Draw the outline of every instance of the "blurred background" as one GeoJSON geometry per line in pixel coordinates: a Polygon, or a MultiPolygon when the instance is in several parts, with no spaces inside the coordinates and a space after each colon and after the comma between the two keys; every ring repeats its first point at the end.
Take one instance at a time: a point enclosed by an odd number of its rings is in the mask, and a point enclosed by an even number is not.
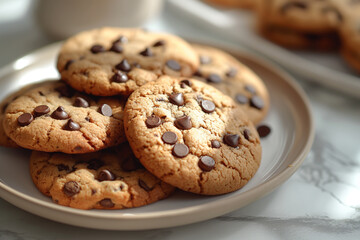
{"type": "Polygon", "coordinates": [[[140,27],[155,31],[174,33],[191,41],[206,43],[256,53],[280,65],[295,75],[304,79],[352,96],[360,97],[360,81],[358,73],[349,66],[337,51],[313,51],[313,49],[290,50],[275,44],[257,34],[256,27],[256,17],[252,10],[239,8],[241,6],[225,6],[227,2],[236,3],[236,1],[188,0],[101,0],[0,0],[0,67],[5,65],[31,51],[48,44],[62,40],[80,31],[103,26],[126,27],[140,27]],[[219,3],[214,5],[213,1],[219,3]]]}

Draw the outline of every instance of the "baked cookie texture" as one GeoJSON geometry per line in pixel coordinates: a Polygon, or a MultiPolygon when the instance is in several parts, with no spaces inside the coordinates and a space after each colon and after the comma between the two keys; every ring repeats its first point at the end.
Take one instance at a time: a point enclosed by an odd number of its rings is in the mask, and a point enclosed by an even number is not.
{"type": "Polygon", "coordinates": [[[268,91],[265,85],[259,77],[250,69],[229,54],[221,50],[207,46],[194,44],[193,47],[195,51],[199,55],[200,65],[199,69],[193,77],[204,82],[206,82],[232,98],[245,112],[253,123],[257,124],[264,119],[268,112],[270,104],[270,100],[268,91]]]}
{"type": "Polygon", "coordinates": [[[193,79],[177,79],[166,76],[162,76],[158,81],[146,84],[135,91],[129,98],[126,105],[124,119],[126,135],[135,155],[148,170],[163,181],[186,191],[206,195],[213,195],[226,193],[234,191],[245,185],[252,177],[258,169],[261,159],[261,147],[258,134],[252,123],[241,109],[234,103],[232,99],[209,85],[193,79]]]}
{"type": "Polygon", "coordinates": [[[95,95],[104,96],[110,96],[119,94],[128,96],[136,89],[140,86],[148,82],[156,80],[158,76],[163,74],[175,76],[191,76],[195,71],[199,64],[197,56],[189,44],[180,38],[169,34],[148,32],[140,29],[133,29],[111,28],[107,27],[88,31],[80,33],[69,39],[63,44],[58,57],[57,68],[61,75],[62,79],[74,88],[80,91],[95,95]]]}
{"type": "Polygon", "coordinates": [[[314,0],[269,0],[267,1],[262,1],[258,4],[257,13],[257,26],[260,33],[267,38],[283,46],[291,48],[308,48],[320,50],[326,50],[338,48],[340,44],[339,38],[337,32],[339,26],[343,20],[343,16],[334,4],[332,0],[312,1],[314,0]]]}
{"type": "Polygon", "coordinates": [[[337,6],[345,17],[345,19],[339,30],[342,42],[341,52],[344,58],[349,64],[351,66],[360,73],[360,33],[359,29],[360,23],[360,1],[352,0],[344,0],[342,1],[336,1],[337,6]]]}
{"type": "Polygon", "coordinates": [[[13,101],[23,94],[32,89],[38,87],[48,84],[51,80],[47,81],[44,81],[27,85],[20,89],[10,94],[3,99],[0,103],[0,146],[6,147],[15,148],[19,147],[11,138],[6,135],[3,125],[3,121],[5,117],[5,114],[7,106],[13,101]]]}
{"type": "Polygon", "coordinates": [[[66,85],[63,82],[55,81],[29,91],[16,99],[7,106],[3,126],[6,134],[18,145],[22,147],[34,150],[49,152],[80,153],[94,152],[104,148],[120,144],[126,140],[123,125],[123,112],[125,100],[121,98],[100,97],[96,97],[77,92],[66,85]]]}
{"type": "Polygon", "coordinates": [[[116,148],[103,150],[95,153],[73,155],[61,153],[49,153],[33,151],[30,160],[30,173],[33,181],[40,192],[52,198],[55,203],[73,208],[86,209],[118,209],[138,207],[152,203],[167,197],[173,192],[175,188],[161,181],[144,169],[132,153],[130,147],[126,142],[116,148]]]}

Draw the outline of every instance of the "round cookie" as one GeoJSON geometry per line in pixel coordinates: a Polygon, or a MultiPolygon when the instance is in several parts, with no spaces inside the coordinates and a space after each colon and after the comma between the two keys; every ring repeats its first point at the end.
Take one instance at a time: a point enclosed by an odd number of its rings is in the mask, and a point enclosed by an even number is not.
{"type": "Polygon", "coordinates": [[[27,85],[19,90],[16,91],[10,94],[3,99],[0,104],[0,146],[15,148],[20,147],[12,140],[6,134],[3,125],[3,119],[5,118],[5,114],[7,106],[13,101],[23,94],[31,89],[44,85],[50,82],[51,80],[49,81],[45,81],[38,83],[31,84],[27,85]]]}
{"type": "Polygon", "coordinates": [[[72,155],[61,153],[48,153],[33,151],[30,161],[30,173],[34,183],[39,190],[44,194],[52,198],[55,203],[73,208],[86,209],[119,209],[137,207],[152,203],[167,197],[173,192],[175,188],[161,181],[144,169],[132,153],[128,144],[124,143],[114,149],[108,149],[93,153],[72,155]]]}
{"type": "Polygon", "coordinates": [[[6,133],[16,144],[22,147],[34,150],[49,152],[82,153],[97,151],[104,148],[116,145],[126,140],[123,125],[123,108],[126,101],[120,98],[102,98],[90,96],[77,92],[66,85],[62,82],[56,81],[28,91],[8,105],[3,122],[3,126],[6,133]]]}
{"type": "Polygon", "coordinates": [[[110,96],[119,94],[124,95],[129,95],[137,88],[147,82],[156,80],[158,76],[163,74],[176,76],[191,76],[198,66],[198,60],[190,45],[180,38],[169,34],[147,32],[147,31],[139,29],[104,28],[83,32],[67,40],[62,47],[59,53],[57,67],[63,80],[76,89],[90,94],[102,96],[110,96]]]}
{"type": "Polygon", "coordinates": [[[261,147],[258,134],[252,123],[241,109],[235,104],[233,100],[211,86],[193,79],[177,79],[166,76],[162,76],[158,81],[146,84],[135,91],[129,98],[126,105],[124,117],[125,131],[129,142],[134,152],[146,169],[162,180],[185,191],[206,195],[214,195],[226,193],[239,189],[249,181],[258,169],[261,159],[261,147]]]}
{"type": "Polygon", "coordinates": [[[260,122],[264,119],[269,109],[270,103],[269,94],[263,82],[254,72],[226,52],[208,46],[196,45],[192,46],[199,56],[200,62],[200,66],[193,78],[206,82],[232,98],[245,112],[253,123],[256,124],[260,122]]]}
{"type": "Polygon", "coordinates": [[[339,39],[337,33],[337,29],[343,20],[343,16],[335,6],[331,0],[314,1],[312,0],[270,0],[268,1],[261,1],[258,5],[257,17],[258,29],[260,33],[269,39],[283,46],[291,48],[310,48],[320,50],[327,50],[337,48],[339,45],[339,39]]]}

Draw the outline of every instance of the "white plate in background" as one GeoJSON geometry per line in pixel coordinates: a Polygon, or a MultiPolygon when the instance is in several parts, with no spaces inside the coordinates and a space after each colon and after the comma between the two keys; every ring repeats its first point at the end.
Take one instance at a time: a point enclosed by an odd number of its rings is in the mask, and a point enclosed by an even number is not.
{"type": "Polygon", "coordinates": [[[276,62],[291,72],[303,77],[308,80],[350,95],[356,97],[360,97],[360,76],[346,64],[339,54],[335,53],[324,53],[304,51],[291,51],[275,44],[257,35],[254,29],[254,23],[255,17],[253,13],[245,10],[218,8],[207,4],[199,0],[188,0],[184,1],[172,0],[167,1],[176,13],[183,15],[183,20],[199,25],[217,36],[217,38],[226,38],[235,43],[239,43],[251,49],[276,62]]]}

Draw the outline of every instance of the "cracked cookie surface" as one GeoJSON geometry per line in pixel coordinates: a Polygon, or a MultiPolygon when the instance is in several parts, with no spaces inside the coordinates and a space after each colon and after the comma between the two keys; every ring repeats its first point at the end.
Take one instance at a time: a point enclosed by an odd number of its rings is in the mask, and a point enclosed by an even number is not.
{"type": "Polygon", "coordinates": [[[61,153],[49,153],[33,151],[30,161],[30,172],[34,183],[39,190],[44,194],[52,198],[55,203],[73,208],[86,209],[118,209],[138,207],[152,203],[167,197],[173,192],[175,188],[163,182],[144,169],[132,153],[130,147],[126,142],[115,148],[112,148],[89,154],[79,154],[73,155],[61,153]]]}
{"type": "Polygon", "coordinates": [[[212,47],[201,45],[193,45],[194,50],[199,56],[200,62],[200,66],[193,78],[206,82],[232,98],[245,112],[253,123],[256,124],[264,119],[269,109],[270,103],[269,94],[266,87],[260,78],[250,69],[241,63],[236,59],[224,51],[212,47]]]}
{"type": "Polygon", "coordinates": [[[129,95],[137,88],[147,82],[156,80],[158,76],[163,74],[176,76],[191,76],[198,66],[198,60],[190,45],[183,40],[175,36],[168,34],[148,32],[140,29],[102,28],[80,33],[69,39],[65,42],[60,51],[58,58],[57,68],[61,74],[63,80],[76,89],[93,95],[108,96],[120,94],[123,95],[129,95]]]}
{"type": "Polygon", "coordinates": [[[129,142],[134,152],[146,169],[162,180],[185,191],[207,195],[221,194],[237,190],[246,184],[252,177],[258,169],[261,159],[261,147],[258,134],[252,123],[240,107],[235,104],[232,99],[211,86],[193,79],[177,79],[167,76],[162,76],[158,81],[146,84],[135,91],[129,98],[126,105],[124,117],[125,131],[129,142]]]}
{"type": "Polygon", "coordinates": [[[123,125],[123,111],[125,100],[120,98],[100,97],[89,96],[78,92],[70,88],[62,82],[57,81],[53,81],[42,86],[31,90],[16,99],[7,106],[5,116],[3,120],[3,126],[6,133],[16,144],[22,147],[34,150],[49,152],[82,153],[93,152],[108,147],[116,145],[126,140],[123,125]]]}

